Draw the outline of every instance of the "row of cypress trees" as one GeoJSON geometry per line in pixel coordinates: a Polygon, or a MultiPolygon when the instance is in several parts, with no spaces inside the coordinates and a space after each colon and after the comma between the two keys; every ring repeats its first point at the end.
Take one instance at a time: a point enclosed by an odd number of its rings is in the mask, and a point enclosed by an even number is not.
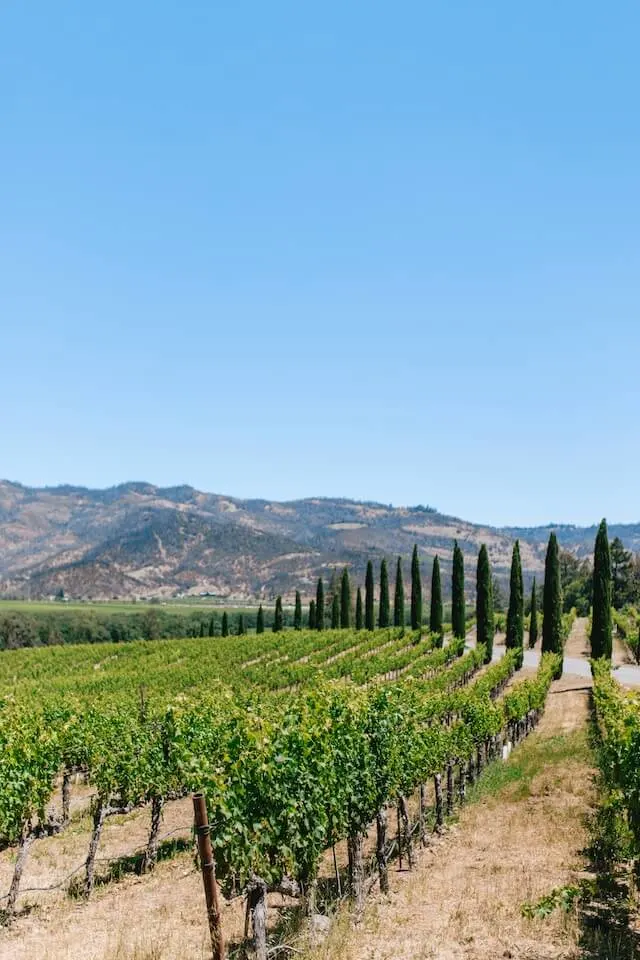
{"type": "MultiPolygon", "coordinates": [[[[596,541],[594,572],[594,604],[592,638],[592,656],[611,656],[611,567],[606,525],[603,520],[596,541]]],[[[563,654],[562,620],[562,595],[558,541],[552,532],[546,553],[543,604],[542,650],[563,654]]],[[[478,643],[485,644],[487,663],[492,659],[495,630],[492,575],[487,547],[483,544],[479,551],[476,575],[476,618],[478,643]]],[[[518,651],[517,664],[522,665],[524,641],[524,596],[520,546],[517,540],[513,548],[510,577],[510,590],[506,629],[506,648],[518,651]]],[[[377,627],[403,626],[405,622],[405,596],[401,558],[397,559],[392,618],[387,563],[382,559],[380,571],[380,591],[377,627]]],[[[464,557],[457,540],[454,544],[452,582],[452,631],[455,638],[464,638],[466,631],[466,608],[464,590],[464,557]]],[[[376,628],[373,563],[369,561],[366,569],[364,603],[361,588],[357,587],[354,628],[372,630],[376,628]]],[[[348,569],[343,569],[339,590],[334,590],[329,623],[332,629],[351,628],[351,587],[348,569]]],[[[429,628],[431,632],[442,638],[444,633],[442,590],[439,557],[435,556],[432,570],[429,628]]],[[[417,544],[413,551],[411,567],[411,628],[417,631],[422,625],[422,586],[417,544]]],[[[309,604],[309,629],[323,630],[326,625],[326,609],[323,579],[318,579],[315,599],[309,604]]],[[[537,592],[534,578],[531,597],[530,648],[536,644],[538,637],[537,592]]],[[[277,596],[272,630],[278,632],[284,629],[282,597],[277,596]]],[[[300,630],[303,626],[301,594],[296,590],[293,629],[300,630]]],[[[264,611],[261,604],[257,613],[256,632],[263,633],[265,629],[264,611]]],[[[222,636],[228,636],[230,631],[229,617],[224,611],[222,621],[222,636]]],[[[246,634],[244,616],[240,613],[236,633],[246,634]]]]}
{"type": "MultiPolygon", "coordinates": [[[[377,624],[375,613],[375,582],[373,564],[370,560],[366,566],[364,598],[360,586],[356,592],[354,629],[372,630],[376,627],[405,626],[405,593],[401,558],[397,557],[393,609],[391,609],[388,568],[386,559],[381,560],[380,573],[380,583],[377,624]]],[[[464,569],[462,552],[456,542],[454,552],[453,595],[453,629],[455,637],[465,637],[464,569]]],[[[334,591],[331,609],[331,628],[349,628],[351,624],[351,589],[348,569],[342,572],[340,590],[334,591]]],[[[443,637],[444,623],[441,576],[439,559],[436,555],[433,563],[429,620],[430,632],[443,637]]],[[[413,549],[411,567],[410,623],[413,630],[419,629],[423,623],[423,597],[420,564],[417,545],[413,549]]],[[[326,610],[323,578],[319,578],[316,589],[316,597],[309,605],[309,628],[323,630],[326,625],[326,610]]],[[[294,627],[299,630],[302,626],[302,612],[300,604],[300,593],[296,592],[294,627]]]]}
{"type": "MultiPolygon", "coordinates": [[[[556,535],[552,533],[549,539],[545,561],[545,572],[543,600],[542,652],[555,652],[562,658],[564,643],[562,623],[562,594],[558,543],[556,535]]],[[[510,592],[506,628],[506,648],[515,650],[518,668],[522,665],[524,642],[524,593],[520,546],[517,540],[513,548],[510,576],[510,592]]],[[[492,658],[495,629],[491,570],[487,547],[483,544],[478,555],[476,605],[477,635],[478,642],[485,644],[487,663],[492,658]]],[[[534,578],[531,597],[531,616],[529,636],[529,647],[535,646],[538,636],[537,590],[534,578]]],[[[557,676],[563,672],[561,660],[557,676]]]]}

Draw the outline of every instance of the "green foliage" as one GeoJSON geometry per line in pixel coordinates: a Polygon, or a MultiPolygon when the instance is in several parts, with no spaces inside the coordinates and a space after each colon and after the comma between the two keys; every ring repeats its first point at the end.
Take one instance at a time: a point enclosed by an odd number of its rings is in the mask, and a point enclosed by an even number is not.
{"type": "Polygon", "coordinates": [[[366,630],[372,631],[375,627],[374,604],[374,579],[372,562],[368,561],[366,570],[365,583],[365,611],[364,626],[366,630]]]}
{"type": "Polygon", "coordinates": [[[608,658],[592,660],[593,684],[593,699],[600,742],[598,756],[600,771],[608,793],[605,816],[609,818],[607,842],[609,847],[608,856],[617,856],[615,848],[630,845],[632,856],[640,857],[640,699],[637,692],[625,692],[611,675],[611,667],[608,658]]]}
{"type": "Polygon", "coordinates": [[[325,610],[324,587],[322,577],[320,577],[317,584],[315,611],[315,626],[318,631],[324,630],[325,622],[325,610]]]}
{"type": "Polygon", "coordinates": [[[551,532],[547,549],[545,561],[545,577],[543,593],[543,617],[542,640],[542,652],[554,653],[561,656],[558,677],[562,675],[562,659],[564,646],[563,639],[562,608],[562,595],[558,544],[556,534],[551,532]]]}
{"type": "Polygon", "coordinates": [[[341,593],[340,616],[340,626],[344,629],[350,629],[351,625],[351,590],[348,569],[344,567],[341,578],[341,593]]]}
{"type": "MultiPolygon", "coordinates": [[[[143,640],[174,639],[184,637],[215,636],[216,620],[210,608],[192,608],[185,604],[184,609],[164,608],[160,603],[141,607],[133,603],[117,605],[105,604],[101,607],[73,605],[68,607],[61,603],[40,606],[32,604],[33,613],[25,603],[24,609],[11,609],[4,614],[0,609],[0,650],[9,650],[24,647],[53,646],[104,642],[121,643],[143,640]]],[[[256,612],[247,609],[242,611],[248,626],[254,627],[256,612]]]]}
{"type": "Polygon", "coordinates": [[[390,609],[389,586],[386,558],[381,561],[380,582],[379,621],[379,628],[387,628],[390,624],[390,609]]]}
{"type": "Polygon", "coordinates": [[[430,632],[439,638],[439,643],[442,644],[444,638],[443,617],[443,605],[439,559],[436,554],[433,562],[431,587],[430,610],[430,619],[429,624],[430,632]]]}
{"type": "Polygon", "coordinates": [[[229,636],[229,624],[228,615],[226,611],[224,611],[222,617],[222,625],[221,636],[225,637],[229,636]]]}
{"type": "Polygon", "coordinates": [[[315,878],[323,852],[333,843],[367,827],[379,809],[453,762],[466,759],[507,724],[542,706],[555,664],[544,657],[535,678],[515,684],[501,700],[496,697],[515,668],[510,653],[466,687],[459,687],[477,670],[484,655],[482,647],[465,653],[462,639],[439,650],[417,632],[408,641],[401,628],[361,634],[342,630],[327,632],[320,643],[315,631],[224,638],[217,642],[195,639],[155,645],[130,644],[114,662],[109,647],[8,652],[5,679],[0,676],[0,841],[16,841],[30,819],[44,818],[55,779],[62,767],[84,769],[101,802],[145,803],[152,797],[203,789],[207,796],[219,879],[226,888],[241,887],[253,873],[274,884],[287,875],[308,885],[315,878]],[[137,684],[143,667],[151,690],[144,712],[139,709],[137,684]],[[6,698],[6,682],[14,693],[6,698]]]}
{"type": "Polygon", "coordinates": [[[417,545],[416,543],[413,550],[411,568],[411,630],[418,630],[422,628],[423,616],[422,608],[423,602],[420,564],[417,545]]]}
{"type": "Polygon", "coordinates": [[[401,558],[399,556],[397,560],[394,599],[394,626],[399,627],[404,627],[405,623],[405,600],[403,579],[401,558]]]}
{"type": "Polygon", "coordinates": [[[310,630],[316,630],[316,608],[315,601],[311,599],[309,606],[308,625],[310,630]]]}
{"type": "Polygon", "coordinates": [[[603,518],[596,538],[594,555],[593,590],[593,607],[591,633],[591,654],[594,659],[604,657],[610,660],[612,655],[612,620],[611,605],[612,581],[611,560],[606,522],[603,518]]]}
{"type": "Polygon", "coordinates": [[[545,919],[557,910],[566,913],[573,912],[582,894],[582,887],[578,885],[566,885],[566,886],[553,889],[549,894],[544,896],[534,903],[524,903],[521,909],[522,915],[529,919],[545,919]]]}
{"type": "Polygon", "coordinates": [[[561,582],[563,601],[563,611],[568,612],[575,606],[580,616],[588,617],[591,606],[593,576],[589,562],[585,560],[580,560],[567,550],[559,550],[559,558],[561,582]]]}
{"type": "Polygon", "coordinates": [[[302,607],[300,591],[296,590],[295,595],[294,618],[294,629],[298,631],[302,629],[302,607]]]}
{"type": "Polygon", "coordinates": [[[243,636],[247,633],[245,621],[244,614],[240,613],[238,616],[238,620],[237,631],[238,636],[243,636]]]}
{"type": "Polygon", "coordinates": [[[518,668],[522,665],[524,637],[524,594],[519,542],[515,541],[513,550],[510,577],[510,593],[506,627],[506,648],[518,651],[518,668]]]}
{"type": "Polygon", "coordinates": [[[491,572],[487,547],[483,544],[480,549],[477,563],[476,606],[477,642],[483,645],[486,651],[486,662],[491,663],[493,649],[493,642],[495,630],[493,605],[491,572]]]}
{"type": "Polygon", "coordinates": [[[358,632],[364,628],[364,621],[363,606],[361,588],[357,587],[355,617],[355,628],[358,632]]]}
{"type": "Polygon", "coordinates": [[[274,633],[278,633],[282,631],[284,627],[284,622],[282,600],[281,595],[276,598],[273,626],[272,628],[274,633]]]}
{"type": "Polygon", "coordinates": [[[534,577],[532,588],[529,633],[529,647],[532,648],[536,645],[538,637],[538,622],[536,581],[534,577]]]}
{"type": "Polygon", "coordinates": [[[626,605],[633,604],[638,598],[637,585],[635,581],[633,555],[631,551],[627,551],[619,537],[615,537],[610,546],[610,555],[612,582],[612,594],[611,601],[614,608],[619,611],[626,605]]]}
{"type": "Polygon", "coordinates": [[[336,591],[333,595],[332,603],[331,624],[331,628],[334,630],[340,628],[340,596],[336,591]]]}
{"type": "Polygon", "coordinates": [[[465,621],[466,619],[464,585],[464,559],[463,554],[456,539],[454,543],[453,560],[452,589],[452,626],[453,636],[457,638],[463,638],[465,635],[466,625],[465,621]]]}
{"type": "Polygon", "coordinates": [[[258,610],[256,628],[256,634],[263,634],[265,629],[264,617],[264,613],[262,605],[260,605],[258,610]]]}

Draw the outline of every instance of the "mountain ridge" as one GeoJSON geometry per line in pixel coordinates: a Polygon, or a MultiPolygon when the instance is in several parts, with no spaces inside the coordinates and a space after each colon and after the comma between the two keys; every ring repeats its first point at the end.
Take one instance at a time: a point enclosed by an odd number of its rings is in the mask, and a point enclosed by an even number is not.
{"type": "MultiPolygon", "coordinates": [[[[556,530],[562,546],[580,556],[590,556],[597,527],[564,524],[529,527],[495,527],[463,520],[423,505],[404,507],[346,498],[312,497],[288,501],[246,499],[200,491],[187,484],[161,488],[146,481],[131,481],[99,490],[71,484],[37,488],[2,479],[0,483],[0,592],[4,595],[35,598],[49,596],[63,589],[66,595],[88,599],[125,598],[209,593],[227,600],[271,599],[278,593],[289,599],[297,588],[306,598],[312,595],[317,578],[347,564],[357,582],[362,582],[367,560],[399,555],[408,558],[415,542],[424,561],[438,553],[447,574],[454,538],[460,542],[467,565],[467,581],[471,581],[480,542],[487,543],[494,571],[503,580],[507,574],[513,541],[520,538],[526,578],[541,574],[549,531],[556,530]]],[[[619,536],[628,548],[640,551],[640,523],[610,525],[611,536],[619,536]]]]}

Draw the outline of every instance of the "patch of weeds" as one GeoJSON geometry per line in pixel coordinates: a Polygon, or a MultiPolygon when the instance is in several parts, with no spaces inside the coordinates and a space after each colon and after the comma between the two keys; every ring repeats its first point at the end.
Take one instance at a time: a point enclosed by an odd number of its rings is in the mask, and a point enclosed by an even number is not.
{"type": "Polygon", "coordinates": [[[549,894],[544,896],[534,903],[526,903],[522,905],[521,910],[522,916],[531,919],[544,919],[550,916],[554,911],[559,910],[567,915],[576,908],[578,902],[586,892],[585,887],[591,887],[588,881],[583,884],[577,885],[567,885],[553,889],[549,894]]]}
{"type": "MultiPolygon", "coordinates": [[[[472,802],[507,791],[509,800],[518,801],[531,796],[533,781],[537,776],[553,767],[564,770],[569,762],[593,764],[593,755],[587,734],[582,730],[577,730],[567,734],[560,734],[550,737],[542,737],[535,733],[513,750],[508,760],[504,762],[498,761],[489,765],[483,772],[479,780],[468,792],[468,800],[472,802]]],[[[563,778],[559,777],[557,783],[561,784],[563,778]]]]}

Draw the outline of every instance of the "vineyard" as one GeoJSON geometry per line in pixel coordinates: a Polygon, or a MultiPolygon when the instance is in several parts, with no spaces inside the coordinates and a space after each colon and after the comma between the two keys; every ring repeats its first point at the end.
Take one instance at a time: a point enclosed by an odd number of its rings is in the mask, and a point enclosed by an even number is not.
{"type": "Polygon", "coordinates": [[[373,823],[377,832],[376,872],[384,890],[390,848],[386,832],[386,808],[397,804],[400,829],[394,848],[411,861],[415,834],[423,835],[429,818],[436,830],[487,761],[502,753],[503,739],[513,741],[531,728],[541,712],[557,663],[554,655],[543,656],[536,676],[505,687],[519,660],[514,650],[486,668],[484,647],[465,648],[465,641],[393,628],[376,631],[288,631],[283,634],[9,651],[2,655],[0,685],[0,842],[17,847],[13,881],[3,899],[6,918],[18,909],[21,877],[27,858],[41,837],[64,830],[69,823],[71,784],[79,776],[91,787],[93,828],[75,889],[87,898],[95,885],[101,834],[108,817],[149,806],[149,832],[141,869],[151,871],[156,861],[163,805],[194,791],[204,791],[208,805],[218,884],[226,898],[247,892],[253,939],[260,940],[266,890],[292,890],[309,911],[314,909],[316,879],[322,858],[339,842],[347,840],[349,852],[348,890],[361,905],[367,882],[362,845],[373,823]],[[408,799],[419,795],[413,824],[408,799]]]}
{"type": "Polygon", "coordinates": [[[613,809],[619,811],[629,832],[631,857],[636,858],[640,855],[640,696],[637,691],[632,692],[624,690],[611,675],[609,663],[605,660],[593,661],[593,691],[596,721],[600,737],[600,760],[603,777],[613,809]]]}

